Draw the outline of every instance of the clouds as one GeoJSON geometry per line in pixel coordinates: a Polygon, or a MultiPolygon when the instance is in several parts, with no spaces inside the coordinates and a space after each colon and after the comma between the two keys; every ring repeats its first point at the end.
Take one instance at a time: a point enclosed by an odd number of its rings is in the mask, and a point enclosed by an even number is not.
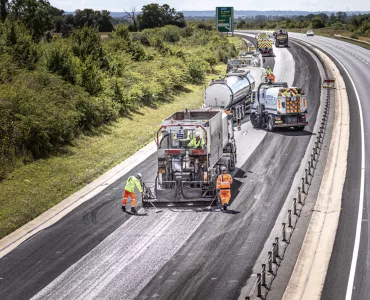
{"type": "Polygon", "coordinates": [[[327,0],[323,1],[315,0],[304,0],[300,1],[292,0],[286,0],[282,1],[270,0],[259,1],[255,0],[229,0],[225,2],[225,0],[189,0],[185,1],[181,0],[170,0],[166,1],[160,0],[152,0],[148,1],[142,0],[127,0],[123,1],[117,0],[74,0],[49,0],[52,5],[65,10],[66,11],[73,11],[77,9],[91,8],[97,10],[101,10],[105,9],[111,11],[119,12],[135,7],[139,10],[145,5],[152,3],[168,4],[178,10],[214,10],[216,6],[233,6],[237,10],[307,10],[311,11],[328,10],[339,10],[344,11],[351,10],[355,11],[364,10],[370,10],[370,1],[358,0],[351,0],[351,3],[346,0],[327,0]]]}

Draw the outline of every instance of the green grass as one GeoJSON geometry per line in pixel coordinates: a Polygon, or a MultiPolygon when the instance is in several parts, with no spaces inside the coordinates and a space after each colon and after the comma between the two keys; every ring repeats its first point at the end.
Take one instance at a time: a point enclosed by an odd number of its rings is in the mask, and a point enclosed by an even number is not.
{"type": "Polygon", "coordinates": [[[246,44],[241,37],[233,36],[235,37],[228,37],[230,43],[234,44],[238,52],[241,52],[246,51],[247,47],[246,48],[246,44]]]}
{"type": "Polygon", "coordinates": [[[225,72],[225,65],[219,65],[214,69],[214,74],[208,76],[201,85],[186,85],[183,90],[172,102],[162,104],[157,108],[151,108],[145,107],[129,118],[123,118],[112,124],[104,126],[89,136],[83,136],[75,140],[73,144],[63,149],[64,154],[46,159],[39,160],[33,163],[20,168],[11,173],[0,185],[0,239],[25,224],[95,179],[111,168],[121,162],[154,139],[154,134],[164,118],[176,111],[180,111],[186,108],[198,108],[203,102],[203,96],[204,88],[210,79],[225,72]]]}

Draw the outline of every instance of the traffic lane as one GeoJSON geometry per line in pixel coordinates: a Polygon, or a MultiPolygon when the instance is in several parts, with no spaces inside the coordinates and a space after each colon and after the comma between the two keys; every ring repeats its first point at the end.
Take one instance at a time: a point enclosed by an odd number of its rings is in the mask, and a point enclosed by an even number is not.
{"type": "MultiPolygon", "coordinates": [[[[332,255],[323,291],[323,299],[345,299],[346,292],[353,251],[353,248],[356,232],[360,186],[361,154],[361,141],[359,119],[360,119],[357,104],[356,96],[351,82],[340,65],[336,63],[342,74],[345,80],[349,96],[350,112],[350,139],[346,179],[343,192],[342,205],[342,209],[332,255]]],[[[348,51],[343,51],[332,45],[328,41],[325,43],[312,41],[311,43],[328,51],[334,55],[345,67],[348,71],[354,82],[360,97],[365,121],[369,116],[369,109],[367,105],[366,89],[368,85],[366,78],[366,70],[361,62],[357,59],[348,51]]],[[[369,271],[369,249],[367,233],[369,213],[367,209],[369,204],[367,202],[363,216],[363,226],[361,234],[361,241],[355,279],[355,286],[353,290],[353,299],[366,299],[370,291],[369,284],[370,280],[369,271]]],[[[368,172],[365,172],[366,179],[365,180],[365,199],[369,199],[369,188],[366,183],[369,178],[368,172]]],[[[370,126],[365,122],[364,124],[365,136],[368,136],[370,126]]],[[[368,139],[365,138],[365,149],[368,149],[369,145],[368,139]]]]}
{"type": "Polygon", "coordinates": [[[327,46],[332,46],[336,48],[340,53],[347,52],[351,56],[352,56],[356,59],[363,64],[363,67],[370,68],[370,50],[350,43],[334,39],[323,37],[319,37],[311,38],[298,34],[293,34],[292,37],[298,38],[306,42],[313,43],[326,47],[327,46]]]}
{"type": "Polygon", "coordinates": [[[128,220],[131,216],[122,212],[120,208],[124,184],[129,175],[142,172],[144,180],[154,181],[157,168],[157,160],[156,155],[152,155],[140,165],[136,167],[127,175],[120,179],[97,195],[77,208],[58,222],[32,237],[0,260],[0,299],[29,299],[72,265],[93,249],[103,240],[128,220]]]}
{"type": "MultiPolygon", "coordinates": [[[[275,60],[274,57],[263,57],[263,67],[266,68],[269,66],[270,68],[274,69],[275,64],[275,60]]],[[[254,47],[257,47],[257,41],[256,39],[252,37],[247,34],[239,33],[234,33],[234,35],[244,38],[248,40],[252,43],[254,47]]]]}
{"type": "Polygon", "coordinates": [[[156,296],[160,299],[236,299],[246,281],[252,273],[252,269],[274,224],[276,218],[286,198],[295,175],[308,144],[320,101],[320,91],[317,87],[321,81],[315,62],[309,54],[303,52],[298,55],[306,57],[302,61],[302,65],[296,64],[296,71],[307,67],[307,72],[297,73],[295,82],[303,82],[302,86],[310,97],[312,107],[309,111],[310,122],[306,132],[296,132],[289,130],[279,130],[275,133],[268,133],[263,141],[248,160],[234,176],[238,189],[233,191],[233,199],[231,209],[240,213],[235,215],[231,214],[212,213],[206,219],[203,224],[177,253],[160,271],[140,293],[136,299],[145,299],[156,296]],[[304,79],[297,78],[304,75],[304,79]]]}
{"type": "Polygon", "coordinates": [[[347,52],[352,55],[358,59],[362,62],[368,65],[370,64],[370,50],[351,43],[335,39],[330,39],[323,37],[315,37],[315,40],[326,44],[331,45],[337,48],[341,51],[343,51],[347,52]]]}
{"type": "Polygon", "coordinates": [[[294,58],[292,54],[289,50],[288,48],[282,48],[278,47],[278,48],[274,46],[274,52],[276,56],[274,70],[273,68],[273,72],[276,78],[275,81],[278,82],[287,82],[289,86],[293,85],[294,78],[294,74],[286,71],[290,69],[291,68],[295,68],[295,62],[294,58]]]}

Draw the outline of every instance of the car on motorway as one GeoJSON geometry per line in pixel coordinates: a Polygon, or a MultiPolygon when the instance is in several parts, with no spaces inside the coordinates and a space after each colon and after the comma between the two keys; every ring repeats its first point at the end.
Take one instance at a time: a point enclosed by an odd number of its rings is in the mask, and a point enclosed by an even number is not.
{"type": "Polygon", "coordinates": [[[308,36],[314,36],[314,32],[312,30],[308,30],[306,34],[308,36]]]}

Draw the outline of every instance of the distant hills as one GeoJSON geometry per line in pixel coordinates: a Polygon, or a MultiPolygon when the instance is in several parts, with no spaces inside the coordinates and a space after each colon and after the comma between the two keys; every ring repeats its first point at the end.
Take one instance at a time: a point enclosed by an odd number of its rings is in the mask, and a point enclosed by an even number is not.
{"type": "MultiPolygon", "coordinates": [[[[270,16],[297,16],[301,15],[305,16],[311,14],[317,14],[324,13],[329,15],[338,11],[317,11],[313,12],[307,11],[299,11],[285,10],[287,11],[279,10],[262,11],[254,10],[237,10],[233,12],[236,19],[240,17],[254,17],[259,15],[270,16]]],[[[215,18],[215,10],[209,10],[207,11],[182,11],[182,12],[186,18],[192,18],[196,17],[201,18],[215,18]]],[[[370,11],[346,11],[347,15],[352,16],[350,15],[366,14],[370,13],[370,11]]],[[[111,16],[114,18],[122,18],[126,14],[123,12],[111,12],[111,16]]],[[[66,12],[66,14],[74,14],[74,12],[66,12]]]]}
{"type": "MultiPolygon", "coordinates": [[[[318,14],[323,13],[329,15],[333,13],[337,13],[337,11],[317,11],[313,12],[307,11],[297,11],[285,10],[287,11],[279,10],[262,11],[254,10],[237,10],[233,12],[235,18],[242,17],[254,17],[258,15],[271,16],[297,16],[301,15],[305,16],[311,14],[318,14]]],[[[210,11],[182,11],[185,17],[215,17],[215,10],[210,11]]],[[[369,11],[346,11],[347,15],[354,15],[370,13],[369,11]]]]}

